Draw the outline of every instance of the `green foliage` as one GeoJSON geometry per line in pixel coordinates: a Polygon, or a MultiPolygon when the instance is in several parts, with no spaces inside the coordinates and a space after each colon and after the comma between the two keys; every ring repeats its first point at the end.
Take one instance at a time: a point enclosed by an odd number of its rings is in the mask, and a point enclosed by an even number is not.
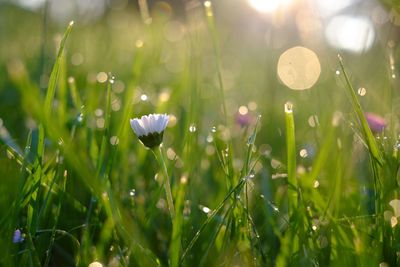
{"type": "MultiPolygon", "coordinates": [[[[96,260],[106,266],[377,266],[384,261],[392,267],[400,264],[398,253],[400,245],[398,219],[400,212],[399,190],[398,113],[394,104],[398,97],[388,81],[389,70],[377,72],[376,83],[383,87],[389,99],[378,99],[371,89],[371,98],[357,96],[352,85],[363,77],[355,66],[362,68],[364,58],[356,57],[345,65],[339,59],[340,76],[327,68],[317,86],[308,91],[292,92],[276,81],[275,70],[269,68],[281,51],[271,48],[262,52],[260,41],[230,42],[223,23],[215,16],[211,5],[190,10],[179,40],[168,41],[165,37],[171,18],[162,13],[155,13],[151,24],[143,23],[132,8],[92,24],[70,24],[57,45],[50,72],[33,63],[40,60],[39,45],[34,45],[31,58],[22,54],[6,59],[2,53],[0,59],[5,65],[5,75],[0,77],[0,93],[2,97],[12,92],[13,109],[7,106],[8,97],[2,98],[0,128],[0,207],[2,211],[0,221],[0,266],[86,266],[96,260]],[[163,147],[152,151],[144,147],[129,128],[129,119],[148,113],[169,113],[171,121],[164,133],[163,147]],[[363,111],[380,110],[390,115],[390,122],[384,132],[373,135],[363,111]],[[237,124],[239,106],[245,107],[246,123],[237,124]],[[13,242],[13,233],[18,229],[22,232],[22,242],[13,242]],[[86,59],[79,65],[73,59],[80,55],[86,59]],[[286,102],[286,113],[281,109],[286,102]]],[[[8,41],[17,43],[19,36],[15,33],[8,41]]],[[[29,31],[35,28],[27,26],[26,39],[30,38],[29,31]]],[[[9,8],[10,16],[19,12],[9,8]]]]}

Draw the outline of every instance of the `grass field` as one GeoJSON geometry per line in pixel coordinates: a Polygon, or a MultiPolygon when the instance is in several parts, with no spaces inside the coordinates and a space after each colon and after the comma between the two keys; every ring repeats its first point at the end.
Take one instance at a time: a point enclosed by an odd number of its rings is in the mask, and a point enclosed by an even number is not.
{"type": "MultiPolygon", "coordinates": [[[[277,14],[263,17],[241,1],[138,1],[114,1],[96,18],[93,10],[64,17],[51,12],[56,4],[49,0],[40,9],[28,10],[10,3],[0,2],[0,232],[0,266],[360,266],[400,266],[400,189],[399,118],[400,106],[398,74],[398,17],[374,24],[375,38],[372,46],[356,53],[333,47],[317,38],[309,38],[293,26],[299,18],[290,17],[291,12],[305,9],[300,4],[277,14]],[[280,74],[278,62],[285,51],[298,45],[313,50],[322,74],[298,78],[301,86],[315,78],[307,90],[291,90],[280,74]],[[160,147],[146,148],[131,129],[130,120],[150,113],[169,114],[169,119],[160,147]],[[170,188],[172,193],[172,202],[167,196],[170,188]]],[[[370,0],[371,6],[360,5],[364,11],[380,5],[370,0]]]]}

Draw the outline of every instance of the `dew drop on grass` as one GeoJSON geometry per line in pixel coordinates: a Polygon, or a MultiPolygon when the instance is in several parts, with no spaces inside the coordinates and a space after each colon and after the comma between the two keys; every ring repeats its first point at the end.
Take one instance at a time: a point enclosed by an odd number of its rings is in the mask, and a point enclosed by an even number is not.
{"type": "Polygon", "coordinates": [[[80,124],[83,120],[83,113],[79,113],[77,117],[77,120],[80,124]]]}
{"type": "Polygon", "coordinates": [[[213,133],[216,133],[217,130],[215,126],[214,125],[211,129],[212,134],[213,133]]]}
{"type": "Polygon", "coordinates": [[[284,106],[285,108],[285,113],[292,113],[293,111],[293,104],[290,102],[286,102],[284,106]]]}
{"type": "Polygon", "coordinates": [[[144,43],[143,41],[139,39],[139,40],[136,41],[135,44],[136,47],[139,48],[143,47],[144,43]]]}
{"type": "Polygon", "coordinates": [[[100,72],[96,75],[96,79],[99,83],[103,83],[107,81],[108,77],[108,75],[104,72],[100,72]]]}
{"type": "Polygon", "coordinates": [[[340,75],[340,71],[338,70],[336,70],[335,74],[338,75],[340,75]]]}
{"type": "Polygon", "coordinates": [[[213,136],[209,134],[206,139],[207,142],[209,143],[213,142],[213,136]]]}
{"type": "Polygon", "coordinates": [[[104,113],[102,109],[98,108],[99,109],[96,109],[94,113],[95,113],[96,116],[99,117],[103,116],[104,113]]]}
{"type": "Polygon", "coordinates": [[[148,100],[148,96],[146,94],[142,94],[140,97],[141,101],[147,101],[148,100]]]}
{"type": "Polygon", "coordinates": [[[360,87],[357,92],[359,92],[357,93],[361,96],[365,96],[367,92],[367,91],[364,87],[360,87]]]}
{"type": "Polygon", "coordinates": [[[100,129],[104,128],[105,126],[105,119],[103,118],[98,118],[96,121],[96,127],[100,129]]]}
{"type": "Polygon", "coordinates": [[[272,202],[268,201],[268,203],[273,210],[275,212],[279,212],[279,208],[274,204],[272,202]]]}
{"type": "Polygon", "coordinates": [[[189,127],[189,131],[192,133],[196,132],[197,129],[195,124],[193,122],[189,127]]]}
{"type": "Polygon", "coordinates": [[[320,184],[318,180],[316,180],[313,185],[314,188],[318,188],[320,184]]]}
{"type": "Polygon", "coordinates": [[[394,199],[390,201],[389,204],[393,209],[394,211],[394,216],[399,217],[400,215],[400,200],[396,199],[394,199]]]}
{"type": "Polygon", "coordinates": [[[211,212],[211,209],[205,206],[201,205],[199,205],[199,209],[205,213],[207,214],[211,212]]]}
{"type": "Polygon", "coordinates": [[[317,115],[313,115],[308,118],[308,122],[309,126],[314,128],[315,127],[319,125],[318,115],[317,117],[317,115]]]}
{"type": "Polygon", "coordinates": [[[305,149],[301,149],[299,154],[300,154],[301,157],[304,158],[308,157],[308,151],[305,149]]]}
{"type": "Polygon", "coordinates": [[[58,145],[62,146],[64,143],[64,141],[60,136],[58,140],[58,145]]]}
{"type": "Polygon", "coordinates": [[[397,217],[393,216],[390,221],[391,223],[391,227],[394,228],[398,223],[397,217]]]}
{"type": "Polygon", "coordinates": [[[112,84],[114,84],[115,80],[115,76],[111,76],[109,79],[109,83],[112,84]]]}
{"type": "Polygon", "coordinates": [[[116,136],[112,136],[110,139],[110,144],[115,146],[116,145],[120,144],[119,143],[119,138],[116,136]]]}
{"type": "Polygon", "coordinates": [[[246,115],[248,112],[248,108],[245,106],[240,106],[238,110],[239,114],[244,115],[246,115]]]}
{"type": "Polygon", "coordinates": [[[136,193],[136,190],[135,189],[131,189],[129,192],[129,194],[131,197],[135,197],[136,193]]]}
{"type": "Polygon", "coordinates": [[[250,172],[249,177],[248,175],[248,179],[253,179],[255,176],[254,172],[250,172]]]}
{"type": "Polygon", "coordinates": [[[87,266],[90,267],[103,267],[103,265],[99,262],[96,261],[91,263],[87,266]]]}

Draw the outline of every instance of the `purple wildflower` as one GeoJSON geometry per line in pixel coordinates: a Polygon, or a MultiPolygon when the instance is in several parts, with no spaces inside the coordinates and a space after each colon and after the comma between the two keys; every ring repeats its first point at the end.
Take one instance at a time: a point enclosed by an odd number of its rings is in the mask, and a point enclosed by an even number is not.
{"type": "Polygon", "coordinates": [[[370,113],[366,112],[365,115],[366,119],[371,130],[374,134],[381,133],[384,129],[386,126],[386,122],[384,118],[374,113],[370,113]]]}
{"type": "Polygon", "coordinates": [[[14,231],[13,238],[13,243],[19,243],[23,242],[24,239],[22,234],[20,230],[18,229],[14,231]]]}
{"type": "Polygon", "coordinates": [[[252,116],[248,113],[242,114],[238,112],[235,115],[235,119],[236,123],[242,127],[246,127],[250,125],[253,121],[254,120],[253,116],[252,116]]]}

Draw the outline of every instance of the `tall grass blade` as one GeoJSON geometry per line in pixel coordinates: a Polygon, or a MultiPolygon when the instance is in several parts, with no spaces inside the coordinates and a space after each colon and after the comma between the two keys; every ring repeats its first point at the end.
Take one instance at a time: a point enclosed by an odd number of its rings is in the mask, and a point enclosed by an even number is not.
{"type": "Polygon", "coordinates": [[[362,131],[364,137],[368,147],[370,153],[373,158],[382,166],[384,162],[382,155],[378,147],[374,136],[369,126],[363,111],[360,103],[353,88],[346,71],[345,70],[342,58],[339,54],[338,57],[340,66],[346,81],[346,87],[347,91],[350,96],[350,101],[355,112],[358,118],[362,131]]]}
{"type": "Polygon", "coordinates": [[[286,144],[287,158],[287,162],[288,184],[289,182],[288,190],[289,214],[293,215],[293,213],[297,207],[297,203],[298,193],[297,188],[296,163],[296,156],[295,133],[295,126],[293,112],[293,108],[292,103],[288,102],[285,105],[285,112],[286,134],[286,144]]]}
{"type": "Polygon", "coordinates": [[[60,69],[62,62],[62,58],[64,50],[65,44],[72,29],[74,23],[71,21],[68,26],[61,41],[56,60],[51,73],[48,86],[44,104],[44,112],[46,120],[50,118],[53,100],[54,99],[57,82],[60,71],[60,69]]]}

